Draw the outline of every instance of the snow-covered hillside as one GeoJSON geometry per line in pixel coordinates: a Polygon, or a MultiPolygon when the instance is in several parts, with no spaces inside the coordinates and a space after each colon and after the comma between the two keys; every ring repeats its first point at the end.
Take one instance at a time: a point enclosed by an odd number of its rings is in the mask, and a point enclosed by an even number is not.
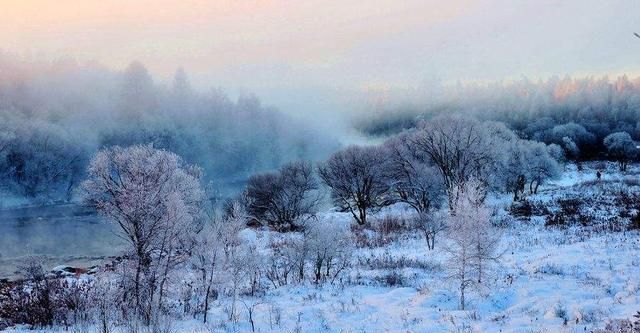
{"type": "MultiPolygon", "coordinates": [[[[319,284],[306,281],[279,286],[262,276],[263,288],[252,296],[243,291],[236,302],[237,312],[233,320],[229,320],[233,299],[222,295],[210,305],[209,322],[203,325],[201,318],[165,320],[167,332],[458,332],[587,332],[604,327],[610,319],[631,319],[640,308],[640,233],[628,229],[629,220],[636,212],[637,199],[626,205],[623,199],[636,194],[639,188],[633,177],[638,168],[633,168],[626,177],[606,173],[602,180],[596,182],[594,166],[588,164],[582,172],[568,166],[562,179],[546,186],[537,194],[526,197],[532,208],[529,216],[511,214],[510,197],[494,197],[489,200],[494,213],[493,221],[502,235],[499,261],[480,288],[474,288],[467,298],[466,311],[459,310],[458,291],[455,280],[448,278],[448,253],[443,250],[447,241],[439,236],[434,250],[428,250],[422,233],[409,225],[411,210],[398,205],[385,209],[376,215],[371,229],[349,228],[352,218],[346,213],[326,212],[319,219],[344,227],[350,235],[350,264],[334,280],[319,284]],[[546,225],[563,209],[562,200],[577,199],[584,200],[579,216],[565,218],[563,225],[546,225]],[[381,224],[393,221],[395,228],[382,228],[381,224]]],[[[270,245],[299,235],[292,233],[284,234],[266,230],[247,229],[241,233],[243,239],[256,246],[257,253],[268,253],[274,249],[270,245]]],[[[171,295],[176,308],[183,306],[180,290],[171,295]]],[[[181,277],[185,286],[194,278],[188,274],[181,277]]]]}

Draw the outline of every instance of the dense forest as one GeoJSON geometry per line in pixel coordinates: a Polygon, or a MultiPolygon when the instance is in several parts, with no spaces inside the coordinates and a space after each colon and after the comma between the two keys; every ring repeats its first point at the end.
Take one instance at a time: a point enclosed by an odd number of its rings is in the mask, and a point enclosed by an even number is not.
{"type": "Polygon", "coordinates": [[[636,141],[640,136],[640,78],[632,79],[622,76],[615,79],[590,77],[582,78],[567,77],[563,78],[553,77],[547,80],[534,82],[525,78],[514,82],[502,82],[487,84],[461,84],[445,89],[439,89],[438,96],[419,105],[383,108],[375,111],[361,114],[356,121],[356,127],[370,135],[389,135],[414,126],[422,119],[427,119],[440,114],[450,114],[454,113],[472,115],[481,120],[490,120],[503,122],[522,138],[563,145],[563,137],[569,137],[577,146],[581,153],[578,158],[585,159],[594,158],[605,151],[603,140],[607,135],[617,132],[626,132],[636,141]]]}
{"type": "Polygon", "coordinates": [[[47,202],[71,199],[79,182],[84,176],[88,161],[98,149],[115,145],[148,144],[177,153],[187,161],[202,166],[209,181],[213,181],[219,191],[233,191],[253,172],[272,169],[292,159],[315,159],[324,157],[338,145],[336,140],[275,109],[263,106],[257,97],[249,95],[234,100],[217,88],[203,94],[192,88],[184,71],[179,69],[170,85],[156,83],[141,62],[133,62],[123,71],[112,71],[98,64],[79,64],[70,60],[50,61],[28,61],[0,55],[0,180],[0,190],[6,194],[47,202]]]}

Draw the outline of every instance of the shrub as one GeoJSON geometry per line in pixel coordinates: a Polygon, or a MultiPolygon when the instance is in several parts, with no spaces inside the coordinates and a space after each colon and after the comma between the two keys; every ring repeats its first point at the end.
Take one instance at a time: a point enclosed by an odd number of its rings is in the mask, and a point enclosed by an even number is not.
{"type": "Polygon", "coordinates": [[[403,274],[397,271],[392,271],[382,276],[377,277],[376,280],[379,283],[384,286],[391,287],[398,287],[405,286],[406,284],[406,279],[403,274]]]}
{"type": "Polygon", "coordinates": [[[561,214],[554,214],[546,216],[545,221],[545,226],[549,227],[550,226],[564,226],[566,223],[565,217],[561,214]]]}
{"type": "Polygon", "coordinates": [[[635,214],[631,216],[628,226],[628,230],[640,230],[640,210],[638,210],[635,214]]]}
{"type": "Polygon", "coordinates": [[[578,214],[581,210],[582,206],[584,202],[580,199],[576,198],[571,198],[567,199],[559,199],[557,202],[559,206],[562,213],[563,214],[567,216],[574,216],[578,214]]]}
{"type": "Polygon", "coordinates": [[[387,236],[394,234],[398,234],[408,229],[408,227],[404,219],[397,216],[388,214],[384,216],[378,220],[374,222],[373,227],[375,231],[382,235],[387,236]]]}
{"type": "Polygon", "coordinates": [[[533,207],[531,203],[527,200],[526,199],[521,201],[516,201],[512,203],[509,210],[512,215],[516,217],[523,217],[527,218],[532,216],[533,212],[533,207]]]}
{"type": "Polygon", "coordinates": [[[441,265],[437,262],[425,261],[414,258],[410,258],[406,256],[399,256],[395,257],[388,253],[384,253],[382,256],[360,257],[358,259],[358,265],[372,269],[389,270],[395,270],[405,268],[416,268],[431,272],[441,271],[442,269],[441,265]]]}

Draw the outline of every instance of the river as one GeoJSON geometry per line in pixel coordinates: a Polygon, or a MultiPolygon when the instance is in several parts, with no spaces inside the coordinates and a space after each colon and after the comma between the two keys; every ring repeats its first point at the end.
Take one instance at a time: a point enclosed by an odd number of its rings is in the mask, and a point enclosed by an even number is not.
{"type": "Polygon", "coordinates": [[[27,256],[39,256],[44,260],[44,265],[47,270],[59,265],[68,265],[76,267],[87,267],[103,263],[122,252],[125,244],[123,240],[117,236],[116,226],[102,219],[90,209],[76,205],[71,204],[40,207],[32,207],[0,210],[0,278],[15,278],[20,276],[19,268],[27,256]]]}

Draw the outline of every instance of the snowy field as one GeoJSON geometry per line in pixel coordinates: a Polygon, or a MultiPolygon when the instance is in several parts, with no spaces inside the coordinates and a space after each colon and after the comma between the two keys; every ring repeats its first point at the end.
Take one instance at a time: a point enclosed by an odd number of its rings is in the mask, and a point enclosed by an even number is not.
{"type": "MultiPolygon", "coordinates": [[[[248,299],[249,304],[262,303],[255,307],[255,331],[266,332],[583,332],[602,325],[607,318],[630,318],[638,309],[640,261],[637,257],[640,245],[637,233],[600,236],[583,241],[565,243],[563,239],[567,236],[564,232],[550,232],[534,225],[508,231],[505,241],[506,251],[502,266],[492,282],[493,286],[472,298],[467,311],[458,311],[457,294],[451,284],[444,281],[444,274],[438,267],[445,258],[437,249],[431,252],[425,250],[421,238],[375,251],[360,251],[359,258],[389,258],[389,262],[403,258],[409,258],[435,267],[430,270],[403,268],[396,270],[403,277],[402,286],[378,286],[370,280],[377,275],[390,273],[373,270],[368,267],[358,267],[353,274],[367,277],[360,280],[365,285],[301,286],[282,288],[268,292],[261,300],[248,299]]],[[[224,318],[213,323],[213,332],[250,332],[249,322],[241,322],[236,325],[226,325],[225,304],[219,304],[213,318],[224,318]]],[[[192,330],[206,333],[210,329],[195,323],[178,323],[179,331],[192,330]]]]}
{"type": "MultiPolygon", "coordinates": [[[[437,239],[435,250],[428,250],[421,232],[409,229],[383,236],[373,231],[365,231],[371,240],[367,246],[353,246],[352,265],[331,283],[317,285],[307,282],[267,288],[256,296],[240,296],[237,305],[239,309],[235,322],[228,320],[231,305],[229,297],[221,297],[212,304],[207,325],[199,318],[168,321],[165,328],[169,332],[462,332],[588,332],[602,327],[611,319],[630,319],[640,308],[640,234],[636,231],[616,231],[598,227],[604,221],[611,221],[610,216],[624,216],[614,194],[623,184],[631,193],[639,189],[630,183],[629,178],[606,173],[602,181],[594,183],[595,173],[593,166],[587,166],[583,172],[570,165],[560,180],[546,186],[536,195],[530,195],[527,200],[554,212],[556,199],[577,196],[598,198],[588,206],[596,218],[588,225],[545,226],[546,216],[514,217],[509,213],[510,197],[490,198],[495,220],[503,234],[500,249],[502,256],[482,287],[468,294],[466,311],[459,310],[457,283],[447,278],[447,253],[443,251],[442,238],[437,239]]],[[[245,230],[242,237],[256,244],[263,252],[272,239],[289,236],[263,230],[245,230]]],[[[409,210],[396,206],[376,214],[377,219],[392,216],[402,219],[411,214],[409,210]]],[[[348,225],[352,217],[341,213],[325,213],[321,218],[348,225]]],[[[634,174],[636,167],[628,173],[634,174]]]]}

